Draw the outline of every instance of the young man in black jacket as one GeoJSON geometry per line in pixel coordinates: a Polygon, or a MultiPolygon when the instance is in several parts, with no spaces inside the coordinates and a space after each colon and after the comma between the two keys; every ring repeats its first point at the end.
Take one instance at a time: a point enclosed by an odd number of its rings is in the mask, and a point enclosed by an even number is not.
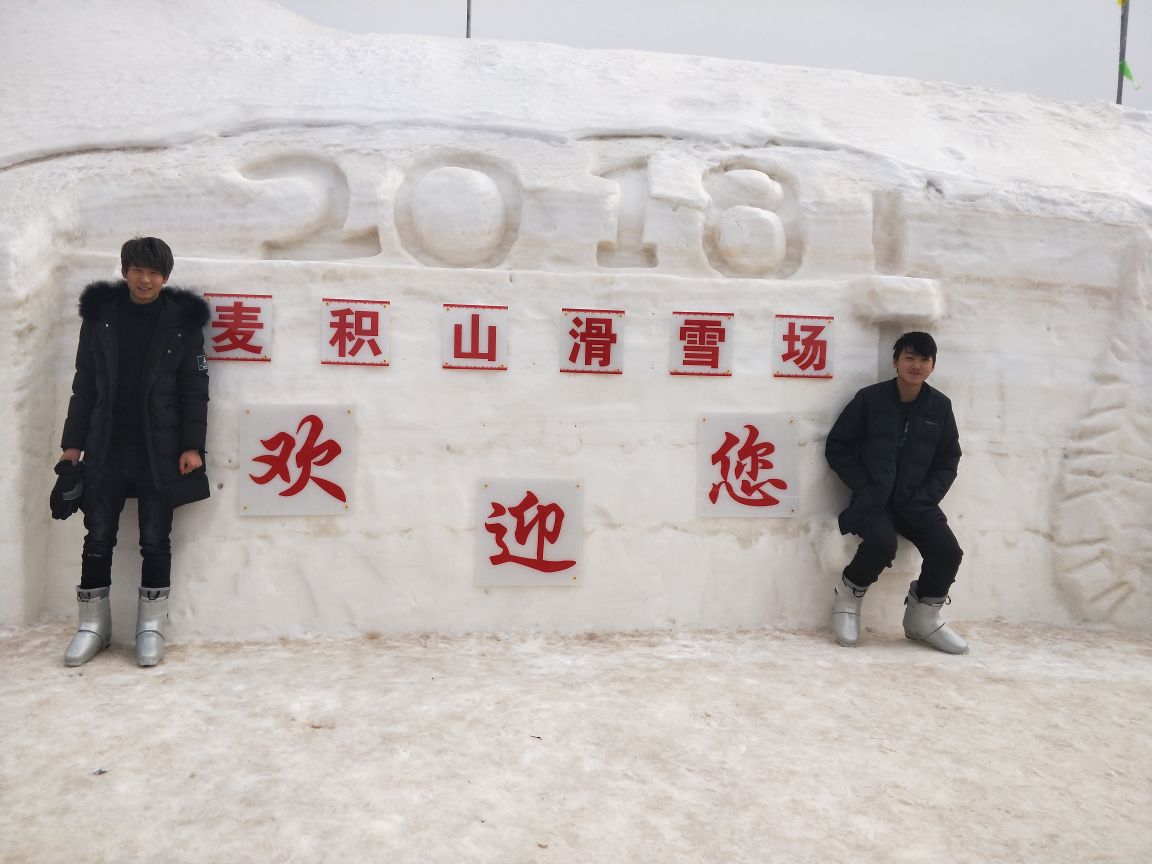
{"type": "Polygon", "coordinates": [[[861,605],[865,592],[892,563],[897,549],[897,533],[912,541],[924,558],[919,579],[911,583],[905,601],[904,628],[907,637],[948,653],[963,654],[969,650],[966,641],[941,620],[940,613],[964,555],[939,504],[954,481],[961,452],[950,400],[925,382],[934,369],[938,346],[928,333],[910,331],[899,338],[892,349],[896,379],[862,388],[839,416],[827,439],[826,460],[852,492],[850,504],[838,517],[841,534],[859,534],[862,543],[836,586],[832,620],[838,643],[850,647],[858,643],[861,605]]]}
{"type": "Polygon", "coordinates": [[[155,666],[163,657],[171,565],[170,533],[174,508],[210,496],[203,466],[209,385],[202,329],[211,317],[207,303],[194,292],[164,286],[175,264],[171,250],[161,239],[146,237],[130,240],[121,248],[122,281],[91,283],[81,294],[79,309],[82,320],[71,399],[62,437],[57,488],[53,494],[53,515],[63,519],[80,503],[86,528],[78,595],[80,624],[65,653],[66,666],[80,666],[109,645],[111,634],[109,599],[112,557],[125,498],[138,497],[142,574],[138,605],[136,653],[140,666],[155,666]]]}

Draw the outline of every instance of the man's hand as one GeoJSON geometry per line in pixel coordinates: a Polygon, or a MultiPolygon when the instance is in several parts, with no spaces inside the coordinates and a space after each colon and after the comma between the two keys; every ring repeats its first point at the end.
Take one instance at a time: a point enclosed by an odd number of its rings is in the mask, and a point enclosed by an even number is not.
{"type": "Polygon", "coordinates": [[[58,478],[50,494],[50,507],[53,519],[66,520],[79,509],[84,489],[83,476],[84,470],[83,465],[62,457],[54,468],[58,478]]]}
{"type": "Polygon", "coordinates": [[[187,450],[182,453],[179,460],[179,470],[182,475],[186,475],[203,467],[203,463],[199,451],[195,450],[187,450]]]}
{"type": "Polygon", "coordinates": [[[60,461],[68,461],[74,464],[79,463],[81,456],[81,450],[77,448],[70,448],[62,451],[60,461]]]}

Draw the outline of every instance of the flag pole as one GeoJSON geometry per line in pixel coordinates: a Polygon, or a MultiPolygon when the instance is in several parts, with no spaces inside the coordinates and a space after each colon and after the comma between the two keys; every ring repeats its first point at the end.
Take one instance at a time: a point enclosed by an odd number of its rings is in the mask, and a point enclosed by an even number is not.
{"type": "MultiPolygon", "coordinates": [[[[467,0],[466,23],[466,38],[471,38],[471,20],[472,0],[467,0]]],[[[1125,6],[1125,17],[1127,10],[1125,6]]]]}
{"type": "Polygon", "coordinates": [[[1118,0],[1122,6],[1119,63],[1118,74],[1117,94],[1116,101],[1118,105],[1122,103],[1125,65],[1126,59],[1126,45],[1129,5],[1129,0],[1118,0]]]}

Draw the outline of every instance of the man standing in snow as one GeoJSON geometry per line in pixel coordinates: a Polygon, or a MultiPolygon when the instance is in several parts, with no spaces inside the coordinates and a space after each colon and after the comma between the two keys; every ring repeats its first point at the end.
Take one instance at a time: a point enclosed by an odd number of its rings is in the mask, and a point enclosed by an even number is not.
{"type": "Polygon", "coordinates": [[[127,497],[138,497],[142,574],[138,605],[136,656],[140,666],[154,666],[163,659],[171,567],[170,533],[174,507],[209,497],[209,484],[203,467],[209,385],[202,330],[211,315],[207,303],[194,293],[165,285],[174,265],[173,253],[164,241],[146,236],[128,241],[121,249],[122,281],[90,283],[78,301],[82,322],[73,383],[51,504],[54,518],[64,518],[82,507],[86,532],[78,590],[79,626],[65,653],[66,666],[81,666],[110,644],[111,631],[109,596],[112,560],[122,508],[127,497]]]}
{"type": "Polygon", "coordinates": [[[836,586],[832,618],[835,635],[840,645],[855,646],[859,639],[861,604],[866,591],[895,558],[898,533],[913,542],[924,558],[919,579],[911,582],[905,602],[904,629],[907,637],[948,653],[963,654],[969,650],[964,639],[940,619],[940,613],[964,555],[939,505],[955,479],[961,451],[950,400],[925,382],[934,369],[937,347],[932,335],[912,331],[901,336],[892,348],[896,379],[861,388],[840,415],[829,434],[826,447],[826,461],[852,492],[850,504],[838,517],[841,534],[856,533],[863,541],[836,586]]]}

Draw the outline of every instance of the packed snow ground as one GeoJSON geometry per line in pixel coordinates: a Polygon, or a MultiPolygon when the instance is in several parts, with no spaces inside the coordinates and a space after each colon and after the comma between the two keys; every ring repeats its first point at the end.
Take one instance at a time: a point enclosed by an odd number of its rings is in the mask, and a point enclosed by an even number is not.
{"type": "Polygon", "coordinates": [[[898,631],[870,632],[860,649],[839,649],[825,632],[744,631],[529,638],[423,636],[172,645],[162,666],[141,671],[126,644],[117,644],[81,669],[65,669],[60,660],[70,629],[59,621],[0,636],[0,860],[7,862],[115,861],[220,862],[763,862],[1138,862],[1152,857],[1152,746],[1148,735],[1152,690],[1152,641],[1130,634],[985,624],[961,627],[974,647],[969,657],[948,657],[906,641],[898,631]]]}

